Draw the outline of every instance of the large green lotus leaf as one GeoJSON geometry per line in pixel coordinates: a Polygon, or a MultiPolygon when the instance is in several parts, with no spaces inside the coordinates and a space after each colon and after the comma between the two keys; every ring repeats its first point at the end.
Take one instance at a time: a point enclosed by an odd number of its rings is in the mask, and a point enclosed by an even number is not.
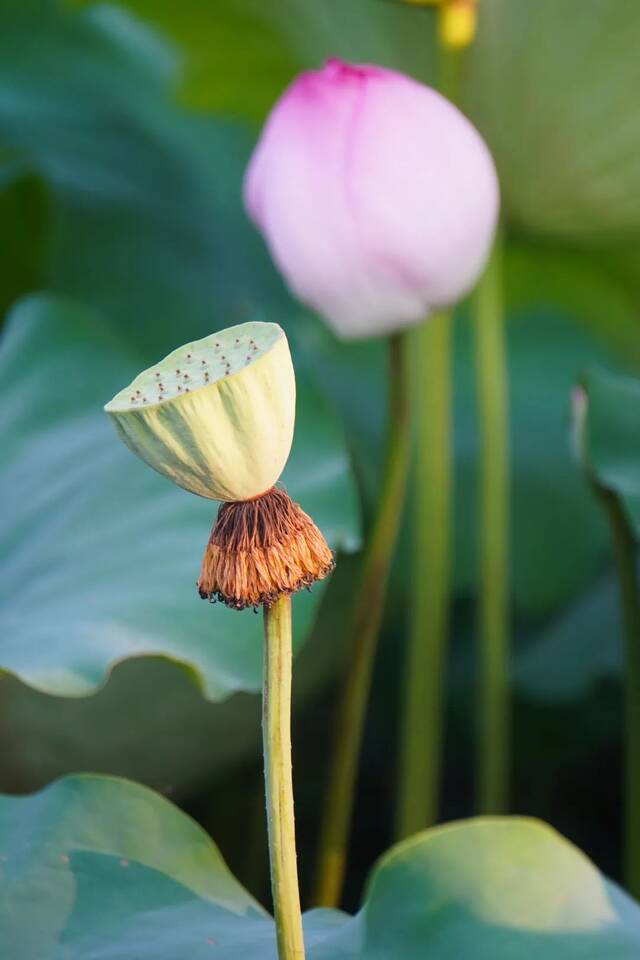
{"type": "MultiPolygon", "coordinates": [[[[132,782],[92,776],[78,776],[57,782],[33,797],[0,799],[0,867],[3,883],[0,935],[1,954],[26,960],[175,960],[179,957],[276,960],[273,922],[232,877],[208,835],[164,799],[132,782]]],[[[477,820],[428,831],[390,850],[373,870],[362,911],[353,919],[336,911],[313,911],[305,916],[305,938],[309,960],[418,960],[426,956],[433,960],[539,960],[633,960],[640,949],[640,907],[602,877],[585,856],[540,822],[513,818],[477,820]]]]}
{"type": "MultiPolygon", "coordinates": [[[[212,316],[223,318],[219,326],[256,318],[255,307],[284,323],[292,305],[259,239],[243,212],[240,191],[242,175],[253,139],[243,128],[206,118],[191,117],[170,100],[176,73],[175,56],[149,31],[118,8],[104,5],[78,13],[50,0],[16,0],[0,6],[0,151],[41,177],[50,194],[54,225],[47,247],[41,286],[82,299],[126,332],[150,360],[175,346],[211,332],[212,316]]],[[[0,223],[0,233],[9,243],[16,227],[11,219],[0,223]]]]}
{"type": "MultiPolygon", "coordinates": [[[[86,769],[140,780],[184,804],[196,795],[209,796],[213,779],[220,780],[248,762],[258,762],[261,744],[260,697],[242,692],[217,703],[205,699],[193,681],[193,674],[166,657],[148,656],[126,659],[114,665],[108,683],[91,696],[62,698],[37,691],[7,673],[0,680],[0,791],[29,792],[64,774],[86,769]]],[[[310,707],[334,677],[344,655],[342,620],[346,600],[350,595],[355,559],[341,554],[313,629],[296,657],[293,700],[297,713],[310,707]]],[[[227,809],[239,802],[225,789],[223,805],[207,810],[216,834],[227,809]]],[[[253,798],[242,797],[243,808],[249,817],[253,798]]],[[[215,616],[207,621],[215,631],[215,616]]],[[[190,604],[191,596],[182,599],[190,604]]]]}
{"type": "MultiPolygon", "coordinates": [[[[32,688],[7,673],[0,680],[1,709],[0,714],[0,789],[7,792],[30,792],[67,773],[86,770],[129,777],[144,782],[183,805],[199,791],[208,797],[213,777],[221,777],[259,751],[261,698],[241,692],[221,702],[210,702],[193,683],[193,674],[165,657],[146,656],[126,659],[114,666],[107,683],[91,696],[55,697],[32,688]]],[[[314,693],[313,676],[304,666],[305,657],[316,645],[308,644],[296,671],[296,694],[307,700],[314,693]]],[[[216,808],[215,825],[222,811],[216,808]]],[[[316,681],[326,681],[326,671],[316,681]]],[[[210,620],[211,631],[215,633],[215,624],[210,620]]]]}
{"type": "Polygon", "coordinates": [[[640,85],[640,4],[595,0],[485,0],[480,5],[479,34],[470,55],[465,104],[493,150],[500,176],[505,211],[510,222],[524,231],[566,239],[617,239],[640,234],[640,122],[636,93],[640,85]]]}
{"type": "MultiPolygon", "coordinates": [[[[107,949],[106,936],[111,925],[115,940],[137,914],[139,923],[146,924],[164,911],[180,913],[180,907],[189,901],[210,903],[213,915],[223,911],[230,925],[244,917],[249,925],[265,917],[261,909],[233,878],[214,844],[198,825],[156,794],[130,782],[92,776],[81,776],[59,782],[42,793],[16,801],[4,797],[0,802],[0,840],[3,895],[0,903],[2,956],[31,960],[77,956],[110,956],[90,951],[107,949]],[[79,913],[84,913],[87,922],[82,924],[79,913]]],[[[129,957],[138,956],[133,942],[129,944],[129,957]]],[[[159,941],[168,933],[158,926],[159,941]]]]}
{"type": "Polygon", "coordinates": [[[426,956],[435,960],[514,960],[537,960],[541,957],[564,959],[634,958],[640,946],[640,909],[624,893],[603,878],[586,857],[547,826],[535,820],[512,819],[481,819],[436,828],[402,843],[381,859],[371,880],[363,913],[365,927],[363,957],[374,960],[395,956],[414,960],[426,956]]]}
{"type": "Polygon", "coordinates": [[[578,246],[558,243],[539,243],[512,238],[506,247],[505,284],[512,309],[551,308],[564,313],[615,352],[617,358],[626,368],[640,370],[640,250],[637,246],[613,247],[599,246],[587,249],[578,246]]]}
{"type": "Polygon", "coordinates": [[[640,380],[602,369],[593,369],[585,376],[583,384],[587,400],[582,435],[583,452],[588,470],[592,472],[597,483],[616,494],[622,502],[637,536],[640,537],[640,380]]]}
{"type": "MultiPolygon", "coordinates": [[[[38,296],[21,303],[9,320],[0,351],[0,440],[4,461],[1,483],[3,565],[0,580],[0,665],[36,688],[61,695],[86,694],[103,682],[112,664],[128,657],[155,654],[167,657],[189,668],[208,697],[218,700],[236,689],[254,690],[261,684],[261,618],[202,603],[197,597],[194,584],[214,512],[210,503],[180,491],[140,462],[122,446],[102,410],[102,403],[136,372],[137,358],[108,328],[65,300],[38,296]]],[[[333,547],[356,545],[355,497],[340,429],[317,392],[303,381],[299,391],[296,439],[283,482],[317,520],[333,547]]],[[[294,600],[297,641],[311,628],[322,587],[294,600]]]]}
{"type": "MultiPolygon", "coordinates": [[[[119,4],[172,40],[181,52],[178,91],[180,101],[199,110],[212,110],[259,119],[263,117],[296,70],[297,62],[286,40],[271,22],[268,12],[259,0],[217,0],[215,7],[200,0],[186,0],[178,5],[170,0],[124,0],[119,4]]],[[[95,0],[69,0],[73,6],[96,6],[95,0]]]]}

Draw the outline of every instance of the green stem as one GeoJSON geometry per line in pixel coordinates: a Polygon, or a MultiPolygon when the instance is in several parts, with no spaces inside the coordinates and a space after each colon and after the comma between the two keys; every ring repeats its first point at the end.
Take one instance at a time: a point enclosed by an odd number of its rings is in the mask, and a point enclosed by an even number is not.
{"type": "Polygon", "coordinates": [[[601,487],[596,488],[607,511],[615,555],[617,569],[625,645],[625,872],[627,889],[635,897],[640,899],[640,660],[640,591],[636,566],[636,544],[624,508],[616,494],[601,487]]]}
{"type": "Polygon", "coordinates": [[[508,612],[509,480],[509,436],[507,371],[500,240],[498,240],[486,270],[478,285],[472,304],[475,333],[477,394],[481,440],[479,507],[480,524],[478,540],[479,558],[479,600],[478,621],[479,643],[479,728],[477,754],[477,806],[480,813],[498,814],[504,812],[508,804],[510,736],[509,643],[508,612]]]}
{"type": "Polygon", "coordinates": [[[452,472],[451,409],[451,349],[452,315],[444,312],[435,316],[415,331],[415,391],[416,431],[415,510],[410,619],[405,681],[404,714],[401,729],[399,793],[396,829],[398,837],[404,837],[436,821],[441,777],[444,670],[451,587],[451,488],[452,472]]]}
{"type": "Polygon", "coordinates": [[[452,49],[441,44],[438,47],[438,61],[437,65],[438,79],[438,88],[441,93],[454,103],[458,105],[461,76],[466,51],[462,49],[452,49]]]}
{"type": "Polygon", "coordinates": [[[379,631],[383,611],[390,565],[397,537],[405,495],[410,446],[410,425],[406,334],[396,334],[388,338],[390,398],[384,470],[374,518],[365,549],[352,617],[348,645],[348,663],[337,711],[327,801],[324,809],[313,903],[335,907],[340,900],[346,865],[348,842],[361,742],[379,631]]]}
{"type": "MultiPolygon", "coordinates": [[[[398,798],[396,814],[396,833],[399,839],[436,822],[441,782],[443,725],[444,678],[451,586],[451,495],[452,473],[451,408],[451,333],[453,313],[442,311],[415,332],[414,413],[416,421],[416,480],[414,542],[408,646],[406,656],[403,713],[401,720],[398,798]]],[[[438,90],[452,102],[457,103],[464,52],[447,47],[440,43],[438,47],[438,90]]]]}
{"type": "Polygon", "coordinates": [[[263,744],[265,772],[265,785],[272,891],[279,960],[304,960],[305,954],[298,883],[295,836],[290,727],[291,723],[292,642],[291,637],[291,599],[285,596],[264,609],[263,744]]]}

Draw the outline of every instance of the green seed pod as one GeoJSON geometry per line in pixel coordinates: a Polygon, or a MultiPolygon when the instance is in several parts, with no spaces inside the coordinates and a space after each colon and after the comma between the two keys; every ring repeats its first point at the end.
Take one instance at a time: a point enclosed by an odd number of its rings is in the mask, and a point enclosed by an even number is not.
{"type": "Polygon", "coordinates": [[[248,321],[179,348],[157,364],[142,372],[105,406],[125,444],[145,462],[183,488],[206,498],[224,501],[250,500],[270,490],[280,477],[290,453],[295,419],[295,378],[286,336],[278,324],[248,321]]]}

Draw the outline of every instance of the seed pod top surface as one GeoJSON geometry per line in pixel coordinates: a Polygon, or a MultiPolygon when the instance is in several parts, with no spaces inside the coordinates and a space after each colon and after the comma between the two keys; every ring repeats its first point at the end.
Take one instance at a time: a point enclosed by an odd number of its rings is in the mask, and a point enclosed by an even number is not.
{"type": "Polygon", "coordinates": [[[126,445],[149,465],[184,488],[203,497],[225,501],[247,500],[262,494],[277,482],[289,456],[295,419],[295,378],[285,331],[274,323],[250,322],[225,329],[172,351],[165,359],[139,374],[128,387],[118,393],[105,407],[126,445]]]}

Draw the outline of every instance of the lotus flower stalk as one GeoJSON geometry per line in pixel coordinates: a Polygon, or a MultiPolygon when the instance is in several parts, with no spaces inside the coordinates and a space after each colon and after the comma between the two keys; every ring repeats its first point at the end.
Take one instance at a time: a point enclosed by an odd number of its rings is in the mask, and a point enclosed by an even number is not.
{"type": "Polygon", "coordinates": [[[232,327],[181,347],[139,375],[104,407],[126,445],[151,467],[191,493],[222,502],[206,548],[197,585],[201,598],[222,602],[235,610],[263,606],[265,638],[264,655],[263,729],[266,797],[273,898],[280,960],[303,960],[304,946],[297,878],[290,734],[291,674],[291,594],[327,576],[335,562],[325,539],[310,517],[277,484],[289,456],[295,422],[295,378],[286,336],[278,324],[253,322],[232,327]]]}

